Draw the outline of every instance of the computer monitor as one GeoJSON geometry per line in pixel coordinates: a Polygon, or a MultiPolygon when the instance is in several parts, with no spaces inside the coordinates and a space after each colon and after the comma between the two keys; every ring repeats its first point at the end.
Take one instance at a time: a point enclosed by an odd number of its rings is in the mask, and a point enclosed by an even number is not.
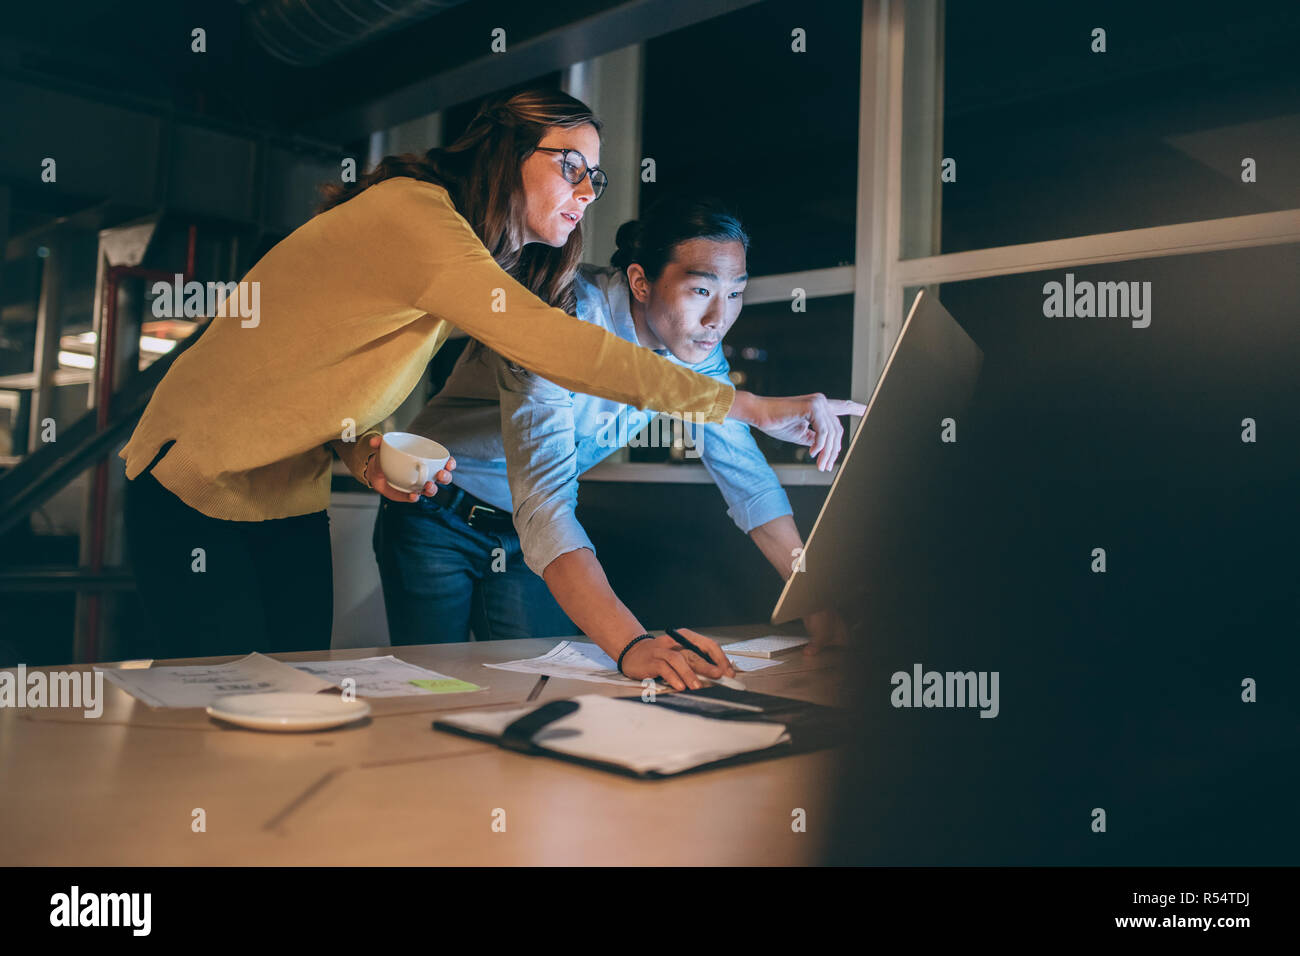
{"type": "Polygon", "coordinates": [[[772,614],[772,623],[786,622],[830,607],[851,612],[868,600],[873,583],[886,580],[887,543],[906,532],[899,525],[907,511],[898,504],[930,468],[942,467],[942,449],[961,439],[961,417],[971,398],[984,354],[933,295],[918,292],[800,557],[791,562],[797,570],[788,578],[772,614]]]}

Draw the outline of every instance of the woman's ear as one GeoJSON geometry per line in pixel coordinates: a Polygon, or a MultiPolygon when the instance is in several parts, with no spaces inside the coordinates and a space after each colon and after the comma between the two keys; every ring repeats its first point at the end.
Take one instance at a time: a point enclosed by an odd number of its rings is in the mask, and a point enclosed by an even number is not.
{"type": "Polygon", "coordinates": [[[651,284],[642,266],[638,263],[631,263],[626,270],[629,287],[634,297],[643,304],[647,301],[651,284]]]}

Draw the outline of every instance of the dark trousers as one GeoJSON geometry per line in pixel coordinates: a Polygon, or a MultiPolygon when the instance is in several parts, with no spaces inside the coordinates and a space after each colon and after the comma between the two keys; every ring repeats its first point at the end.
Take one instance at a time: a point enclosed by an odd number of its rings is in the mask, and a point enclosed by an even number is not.
{"type": "Polygon", "coordinates": [[[146,471],[127,483],[125,495],[126,543],[147,619],[152,628],[157,657],[219,656],[263,652],[329,649],[333,615],[332,566],[328,514],[324,512],[258,522],[232,521],[208,517],[184,503],[146,471]]]}
{"type": "Polygon", "coordinates": [[[461,517],[436,504],[434,498],[423,498],[411,504],[382,499],[375,526],[373,544],[380,572],[391,643],[397,645],[469,641],[471,632],[478,641],[578,635],[578,631],[552,596],[544,581],[524,564],[518,535],[512,532],[489,533],[472,527],[461,517]]]}

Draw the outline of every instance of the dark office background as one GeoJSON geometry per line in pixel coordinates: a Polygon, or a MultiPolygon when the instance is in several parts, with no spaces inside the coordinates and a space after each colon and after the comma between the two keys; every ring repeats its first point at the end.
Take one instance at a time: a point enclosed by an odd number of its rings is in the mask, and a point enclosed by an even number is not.
{"type": "Polygon", "coordinates": [[[892,568],[888,582],[864,582],[861,604],[867,612],[852,673],[861,711],[858,772],[842,808],[850,825],[834,849],[838,861],[918,864],[1273,865],[1294,863],[1300,840],[1294,812],[1300,703],[1296,690],[1300,507],[1300,392],[1295,369],[1300,350],[1300,248],[1281,246],[1075,269],[1077,278],[1152,282],[1152,324],[1143,330],[1116,319],[1045,319],[1041,313],[1044,273],[944,285],[942,300],[986,352],[979,389],[940,468],[919,478],[895,537],[880,543],[892,568]],[[892,709],[889,676],[917,662],[932,670],[999,670],[1001,713],[981,720],[974,711],[892,709]],[[1243,417],[1268,426],[1254,445],[1241,442],[1243,417]],[[1242,679],[1258,682],[1258,703],[1242,703],[1242,679]],[[1107,810],[1107,833],[1090,831],[1095,806],[1107,810]],[[1105,548],[1106,573],[1093,573],[1093,548],[1105,548]]]}

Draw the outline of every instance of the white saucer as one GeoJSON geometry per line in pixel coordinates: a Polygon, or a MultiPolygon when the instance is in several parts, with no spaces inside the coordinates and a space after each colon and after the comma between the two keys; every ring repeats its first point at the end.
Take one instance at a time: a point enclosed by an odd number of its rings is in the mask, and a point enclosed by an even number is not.
{"type": "Polygon", "coordinates": [[[345,701],[340,697],[330,694],[275,692],[271,693],[236,695],[221,697],[205,709],[210,716],[251,729],[292,732],[319,730],[346,724],[364,717],[370,713],[370,705],[364,701],[345,701]]]}

